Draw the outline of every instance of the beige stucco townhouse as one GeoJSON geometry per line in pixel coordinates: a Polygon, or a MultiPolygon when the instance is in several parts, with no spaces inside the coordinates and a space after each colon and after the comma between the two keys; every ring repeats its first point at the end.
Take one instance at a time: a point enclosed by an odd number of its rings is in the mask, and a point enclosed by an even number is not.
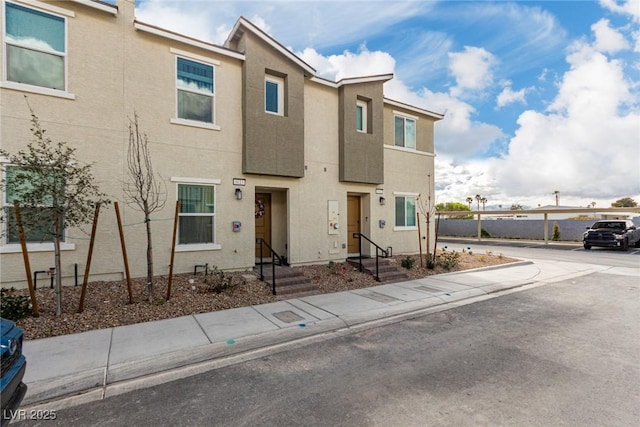
{"type": "MultiPolygon", "coordinates": [[[[146,275],[144,215],[125,203],[122,184],[127,178],[128,120],[136,113],[150,141],[154,169],[167,183],[167,202],[163,210],[155,213],[152,222],[156,275],[169,272],[175,201],[181,202],[174,266],[175,273],[193,272],[195,265],[207,264],[230,270],[252,269],[256,261],[256,238],[261,238],[293,265],[340,261],[360,251],[352,233],[360,232],[385,249],[391,247],[394,254],[418,252],[419,243],[416,220],[417,196],[433,195],[434,155],[434,124],[444,116],[385,98],[382,85],[394,75],[363,76],[334,82],[318,77],[314,69],[248,20],[240,18],[222,47],[136,21],[133,0],[120,0],[114,5],[88,0],[54,1],[2,0],[2,77],[0,83],[0,135],[2,148],[14,153],[32,140],[28,102],[54,141],[64,141],[77,150],[77,158],[94,164],[93,171],[102,190],[120,205],[132,277],[146,275]]],[[[91,267],[91,280],[123,279],[124,267],[114,206],[101,211],[91,267]]],[[[15,233],[3,232],[0,251],[2,287],[27,286],[19,241],[15,233]]],[[[65,284],[74,284],[76,268],[83,273],[89,246],[88,235],[81,230],[66,229],[61,271],[65,284]]],[[[45,270],[53,265],[52,243],[37,236],[27,236],[32,271],[45,270]]],[[[12,194],[1,194],[2,204],[11,206],[12,194]]],[[[361,251],[366,255],[372,251],[367,244],[361,251]]]]}

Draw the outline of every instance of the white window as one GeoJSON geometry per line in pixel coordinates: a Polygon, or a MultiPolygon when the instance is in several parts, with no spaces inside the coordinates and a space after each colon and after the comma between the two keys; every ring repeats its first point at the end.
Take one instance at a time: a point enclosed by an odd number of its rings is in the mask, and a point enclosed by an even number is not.
{"type": "Polygon", "coordinates": [[[211,124],[214,124],[214,100],[215,98],[214,69],[213,65],[208,64],[180,57],[177,57],[177,79],[176,83],[177,93],[177,117],[180,119],[211,124]]]}
{"type": "Polygon", "coordinates": [[[416,148],[416,119],[408,117],[395,115],[395,145],[397,146],[414,149],[416,148]]]}
{"type": "Polygon", "coordinates": [[[4,80],[17,83],[62,91],[66,91],[66,19],[60,16],[5,1],[4,51],[5,71],[4,80]]]}
{"type": "Polygon", "coordinates": [[[367,123],[367,116],[368,112],[367,106],[367,102],[358,99],[356,106],[356,131],[365,133],[368,132],[367,123]]]}
{"type": "Polygon", "coordinates": [[[284,79],[282,78],[267,74],[265,77],[265,110],[266,112],[278,115],[284,115],[284,79]]]}
{"type": "Polygon", "coordinates": [[[189,245],[196,244],[201,245],[214,244],[216,236],[215,231],[215,186],[207,184],[184,184],[180,183],[178,186],[178,199],[180,203],[179,216],[178,245],[189,245]]]}
{"type": "Polygon", "coordinates": [[[416,196],[410,195],[395,195],[395,225],[396,229],[416,228],[416,196]]]}
{"type": "MultiPolygon", "coordinates": [[[[3,214],[5,226],[5,244],[16,244],[20,243],[14,204],[14,200],[20,201],[20,210],[25,240],[29,243],[45,243],[53,241],[53,226],[50,213],[44,209],[50,209],[52,202],[52,197],[41,197],[32,193],[33,183],[37,180],[47,179],[46,185],[59,185],[49,177],[23,169],[17,166],[8,165],[4,167],[5,188],[3,204],[3,214]],[[23,197],[27,200],[19,200],[23,197]]],[[[42,184],[38,184],[37,188],[42,188],[42,184]]],[[[64,241],[64,232],[61,240],[64,241]]]]}

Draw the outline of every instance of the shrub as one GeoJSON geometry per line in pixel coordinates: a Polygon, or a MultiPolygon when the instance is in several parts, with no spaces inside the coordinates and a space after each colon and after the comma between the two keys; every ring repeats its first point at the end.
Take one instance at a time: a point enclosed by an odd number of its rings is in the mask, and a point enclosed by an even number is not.
{"type": "Polygon", "coordinates": [[[556,223],[558,222],[554,222],[552,236],[552,240],[555,241],[559,241],[560,239],[560,229],[558,224],[556,223]]]}
{"type": "Polygon", "coordinates": [[[235,286],[236,284],[233,280],[233,276],[229,275],[225,275],[225,273],[217,268],[214,264],[210,271],[210,276],[204,278],[204,282],[208,287],[209,292],[221,293],[235,286]]]}
{"type": "Polygon", "coordinates": [[[486,229],[482,228],[481,229],[481,237],[483,237],[490,238],[491,236],[491,235],[486,229]]]}
{"type": "Polygon", "coordinates": [[[460,257],[459,253],[454,251],[450,252],[444,252],[438,256],[438,261],[437,259],[438,264],[442,265],[445,269],[450,270],[458,266],[460,257]]]}
{"type": "MultiPolygon", "coordinates": [[[[5,295],[10,291],[2,287],[0,290],[0,317],[16,321],[29,315],[31,311],[29,297],[22,295],[5,295]]],[[[10,289],[14,291],[14,288],[10,289]]]]}
{"type": "Polygon", "coordinates": [[[411,257],[407,256],[401,260],[401,266],[407,269],[411,269],[413,266],[415,262],[415,259],[411,257]]]}

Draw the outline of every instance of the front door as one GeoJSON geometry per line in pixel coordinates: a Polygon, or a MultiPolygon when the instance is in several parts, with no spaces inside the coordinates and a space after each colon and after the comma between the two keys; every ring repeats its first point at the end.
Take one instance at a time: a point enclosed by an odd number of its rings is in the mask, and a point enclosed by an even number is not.
{"type": "MultiPolygon", "coordinates": [[[[272,245],[271,236],[271,195],[267,193],[255,193],[255,233],[256,239],[261,238],[269,244],[272,245]]],[[[271,251],[265,246],[263,246],[262,257],[271,257],[271,251]]],[[[256,244],[255,255],[256,257],[260,257],[260,245],[256,244]]]]}
{"type": "Polygon", "coordinates": [[[361,233],[360,225],[361,219],[360,200],[360,196],[353,196],[349,195],[347,198],[347,228],[348,236],[347,240],[348,244],[348,254],[359,254],[359,239],[353,237],[353,233],[361,233]]]}

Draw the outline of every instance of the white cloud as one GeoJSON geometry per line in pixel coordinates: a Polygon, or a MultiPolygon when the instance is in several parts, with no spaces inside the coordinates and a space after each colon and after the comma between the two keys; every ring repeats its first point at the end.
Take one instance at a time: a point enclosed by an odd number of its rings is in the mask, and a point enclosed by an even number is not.
{"type": "Polygon", "coordinates": [[[211,31],[211,24],[208,13],[194,13],[194,10],[188,4],[182,5],[178,3],[171,2],[151,1],[145,1],[136,6],[136,18],[143,22],[199,39],[220,43],[225,40],[215,40],[211,31]]]}
{"type": "Polygon", "coordinates": [[[631,17],[636,22],[640,21],[640,0],[624,0],[620,1],[616,0],[600,0],[600,4],[604,7],[609,10],[623,15],[627,15],[631,17]]]}
{"type": "Polygon", "coordinates": [[[490,85],[493,81],[492,67],[496,64],[496,59],[494,55],[482,48],[466,46],[462,52],[449,53],[449,68],[456,81],[457,85],[451,89],[452,95],[457,96],[463,95],[466,90],[478,91],[483,89],[490,85]]]}
{"type": "Polygon", "coordinates": [[[625,48],[624,39],[603,20],[592,26],[595,43],[575,42],[568,51],[566,59],[571,68],[558,79],[558,92],[546,111],[526,111],[520,115],[515,136],[510,140],[508,153],[501,158],[456,162],[455,157],[441,156],[436,158],[439,201],[463,201],[466,197],[480,194],[488,198],[490,205],[507,207],[514,203],[532,207],[554,203],[553,190],[560,190],[563,205],[585,206],[593,200],[597,206],[609,206],[611,202],[623,197],[640,198],[640,109],[634,91],[639,83],[625,74],[625,63],[617,59],[610,59],[602,53],[615,53],[625,48]]]}
{"type": "Polygon", "coordinates": [[[614,198],[640,193],[639,158],[640,113],[637,108],[633,109],[620,108],[630,102],[628,84],[624,76],[621,63],[614,60],[610,61],[587,45],[580,45],[568,58],[572,68],[563,76],[557,97],[546,112],[528,111],[520,115],[518,122],[519,128],[510,142],[508,154],[497,163],[496,179],[503,184],[505,194],[534,194],[540,191],[557,189],[570,196],[580,196],[590,198],[614,198]],[[625,115],[619,111],[628,111],[625,115]]]}
{"type": "Polygon", "coordinates": [[[388,53],[380,51],[369,51],[365,45],[361,45],[357,53],[346,51],[338,55],[323,56],[314,49],[308,48],[296,55],[316,69],[317,74],[325,78],[336,81],[350,77],[370,76],[379,74],[392,73],[395,67],[395,60],[388,53]]]}
{"type": "Polygon", "coordinates": [[[610,27],[610,22],[606,19],[602,19],[591,26],[591,28],[595,35],[596,40],[594,44],[594,48],[599,51],[610,53],[614,53],[629,48],[629,44],[620,32],[610,27]]]}
{"type": "Polygon", "coordinates": [[[502,88],[504,89],[498,95],[496,99],[496,104],[499,109],[510,104],[515,103],[520,103],[526,105],[526,101],[525,97],[526,93],[526,89],[521,89],[517,91],[513,91],[510,86],[502,88]]]}

